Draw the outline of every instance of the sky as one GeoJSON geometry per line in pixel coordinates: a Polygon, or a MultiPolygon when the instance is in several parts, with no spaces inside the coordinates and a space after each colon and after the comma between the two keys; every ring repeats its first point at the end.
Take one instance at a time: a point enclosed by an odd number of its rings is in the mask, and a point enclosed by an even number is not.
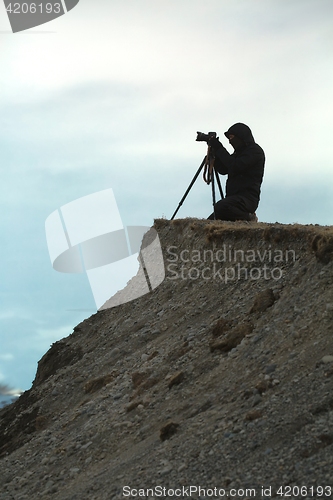
{"type": "MultiPolygon", "coordinates": [[[[70,334],[76,324],[97,311],[86,275],[58,273],[52,268],[45,239],[45,219],[63,205],[84,196],[112,187],[124,225],[152,225],[155,218],[170,218],[196,172],[206,152],[205,144],[196,142],[196,132],[216,131],[224,145],[232,152],[222,133],[235,122],[249,124],[257,143],[265,150],[266,164],[261,200],[257,213],[260,221],[269,222],[332,225],[333,205],[332,133],[333,45],[333,4],[330,0],[134,0],[81,0],[70,12],[48,23],[13,35],[4,7],[0,6],[0,169],[0,228],[2,236],[0,274],[0,383],[24,390],[29,389],[34,378],[38,361],[52,343],[70,334]]],[[[199,177],[177,216],[206,218],[212,211],[210,189],[199,177]]]]}

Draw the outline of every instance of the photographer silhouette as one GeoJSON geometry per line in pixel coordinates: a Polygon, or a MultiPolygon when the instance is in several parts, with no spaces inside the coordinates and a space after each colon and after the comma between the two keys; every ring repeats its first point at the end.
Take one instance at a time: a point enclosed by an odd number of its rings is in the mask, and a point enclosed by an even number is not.
{"type": "Polygon", "coordinates": [[[228,129],[225,135],[234,149],[234,151],[231,155],[220,142],[218,137],[210,136],[207,142],[213,153],[215,158],[214,165],[215,170],[220,174],[227,175],[226,188],[226,196],[215,204],[213,213],[207,218],[234,221],[238,220],[257,221],[255,212],[259,204],[261,187],[264,172],[265,156],[263,149],[256,143],[249,127],[242,123],[236,123],[228,129]]]}

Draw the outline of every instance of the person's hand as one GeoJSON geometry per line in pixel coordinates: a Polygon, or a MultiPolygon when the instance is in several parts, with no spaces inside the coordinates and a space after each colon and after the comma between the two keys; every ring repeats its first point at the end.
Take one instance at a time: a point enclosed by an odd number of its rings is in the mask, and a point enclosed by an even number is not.
{"type": "Polygon", "coordinates": [[[221,144],[219,141],[219,137],[211,137],[208,142],[208,145],[214,149],[218,148],[221,144]]]}

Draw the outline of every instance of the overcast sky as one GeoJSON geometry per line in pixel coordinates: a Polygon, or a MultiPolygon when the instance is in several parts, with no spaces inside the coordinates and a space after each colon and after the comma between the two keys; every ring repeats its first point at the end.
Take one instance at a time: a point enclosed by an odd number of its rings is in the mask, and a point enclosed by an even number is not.
{"type": "MultiPolygon", "coordinates": [[[[74,326],[95,311],[94,300],[85,275],[65,275],[52,270],[46,244],[44,225],[46,218],[59,207],[80,197],[113,187],[124,225],[151,225],[154,219],[163,216],[170,218],[205,155],[205,144],[195,142],[196,131],[217,131],[226,146],[222,133],[239,120],[249,125],[256,140],[266,152],[266,169],[258,215],[260,221],[332,225],[333,203],[332,135],[333,43],[333,0],[138,0],[80,0],[79,4],[67,14],[51,22],[28,31],[12,34],[4,7],[0,5],[0,106],[1,198],[0,227],[2,236],[0,298],[0,382],[28,390],[34,377],[38,360],[53,342],[71,333],[74,326]]],[[[177,216],[206,218],[212,210],[210,189],[199,178],[177,216]]]]}

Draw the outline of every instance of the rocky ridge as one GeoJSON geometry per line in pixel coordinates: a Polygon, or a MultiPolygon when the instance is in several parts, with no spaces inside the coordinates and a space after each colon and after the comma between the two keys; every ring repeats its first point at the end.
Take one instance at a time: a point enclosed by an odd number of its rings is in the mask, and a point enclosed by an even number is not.
{"type": "Polygon", "coordinates": [[[158,288],[134,301],[100,311],[75,327],[72,334],[53,345],[40,361],[33,385],[15,403],[0,410],[0,500],[23,499],[96,500],[143,497],[186,498],[247,498],[278,497],[291,492],[288,498],[330,498],[333,485],[333,227],[234,222],[230,223],[191,219],[157,220],[154,226],[160,237],[167,276],[158,288]]]}

